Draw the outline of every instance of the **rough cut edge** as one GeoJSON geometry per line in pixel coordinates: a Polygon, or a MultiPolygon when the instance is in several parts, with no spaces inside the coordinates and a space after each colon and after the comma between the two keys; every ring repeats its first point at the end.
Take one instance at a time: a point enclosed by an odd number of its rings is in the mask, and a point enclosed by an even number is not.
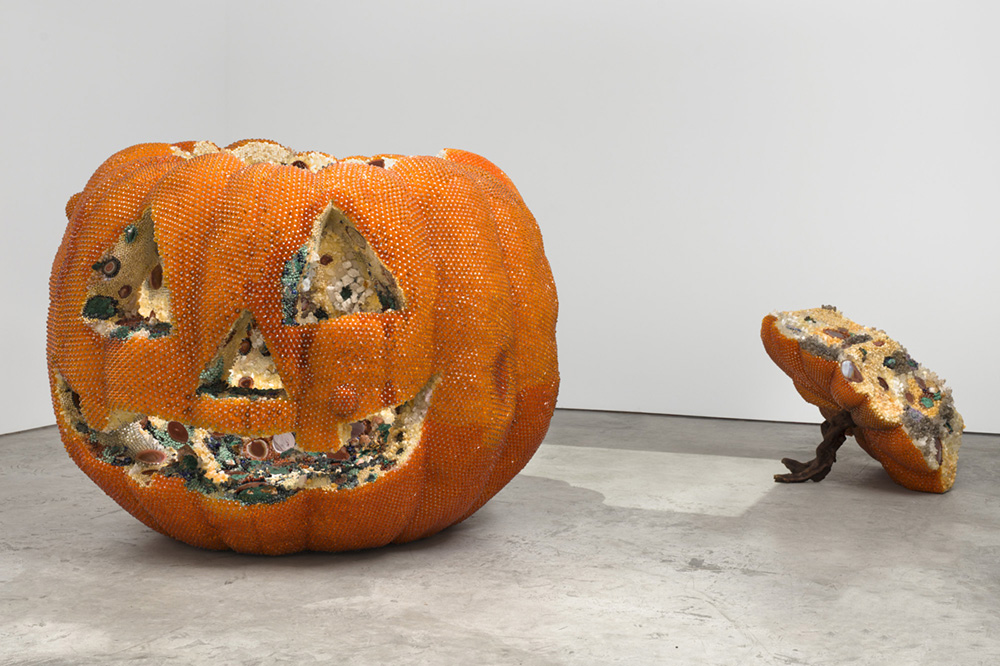
{"type": "MultiPolygon", "coordinates": [[[[239,141],[222,148],[210,141],[189,141],[170,145],[170,149],[173,154],[184,159],[191,159],[207,154],[219,152],[228,152],[248,164],[265,163],[304,167],[309,170],[315,172],[334,164],[372,164],[378,161],[381,168],[392,169],[403,156],[383,154],[370,156],[352,156],[339,159],[326,153],[317,151],[297,152],[290,148],[274,141],[256,139],[239,141]]],[[[448,159],[448,149],[443,149],[435,156],[441,159],[448,159]]]]}
{"type": "Polygon", "coordinates": [[[275,142],[263,140],[245,140],[230,145],[225,148],[220,148],[211,141],[187,142],[171,145],[171,153],[185,159],[191,159],[206,154],[221,152],[228,152],[248,164],[266,163],[301,166],[315,172],[327,166],[341,161],[330,155],[317,151],[298,152],[275,142]]]}

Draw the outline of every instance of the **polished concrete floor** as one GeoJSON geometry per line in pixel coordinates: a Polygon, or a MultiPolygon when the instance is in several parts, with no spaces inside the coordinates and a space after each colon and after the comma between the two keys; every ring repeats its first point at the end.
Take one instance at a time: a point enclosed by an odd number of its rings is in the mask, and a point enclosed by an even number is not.
{"type": "Polygon", "coordinates": [[[70,462],[53,427],[0,437],[0,664],[637,664],[998,664],[1000,658],[1000,436],[966,435],[955,488],[945,496],[910,492],[893,484],[878,465],[849,440],[830,476],[820,484],[778,485],[771,480],[782,456],[809,458],[820,436],[815,426],[560,410],[537,457],[497,497],[467,521],[425,541],[368,552],[266,558],[197,550],[154,533],[119,509],[70,462]]]}

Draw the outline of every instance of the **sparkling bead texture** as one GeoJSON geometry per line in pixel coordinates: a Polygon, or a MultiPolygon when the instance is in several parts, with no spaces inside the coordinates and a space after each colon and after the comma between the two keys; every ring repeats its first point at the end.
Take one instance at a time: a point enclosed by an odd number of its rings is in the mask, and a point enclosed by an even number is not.
{"type": "Polygon", "coordinates": [[[555,338],[557,296],[537,224],[507,175],[481,156],[449,149],[434,157],[379,155],[339,159],[320,152],[297,152],[270,140],[244,140],[221,149],[208,141],[135,145],[110,156],[66,207],[69,222],[50,277],[47,355],[53,403],[65,447],[76,464],[118,503],[150,528],[198,547],[268,554],[369,548],[426,537],[468,517],[500,490],[530,459],[547,431],[559,386],[555,338]]]}
{"type": "Polygon", "coordinates": [[[943,379],[915,361],[901,344],[892,339],[882,330],[857,324],[830,305],[819,308],[790,312],[775,312],[762,319],[761,338],[768,356],[791,378],[801,397],[819,408],[825,419],[831,420],[846,412],[855,426],[850,433],[867,453],[880,462],[892,479],[900,485],[913,490],[942,493],[950,489],[955,480],[964,422],[943,379]]]}

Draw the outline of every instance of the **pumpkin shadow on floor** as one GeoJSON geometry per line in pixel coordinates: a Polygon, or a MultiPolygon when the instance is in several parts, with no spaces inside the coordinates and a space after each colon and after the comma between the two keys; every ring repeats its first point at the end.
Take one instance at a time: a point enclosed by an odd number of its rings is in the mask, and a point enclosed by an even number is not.
{"type": "Polygon", "coordinates": [[[859,451],[852,451],[854,457],[839,467],[835,464],[831,474],[831,478],[839,478],[841,485],[851,486],[851,492],[866,492],[886,496],[890,495],[901,498],[910,497],[936,497],[939,493],[927,493],[909,489],[893,481],[878,462],[874,459],[859,451]],[[832,476],[837,473],[837,477],[832,476]]]}

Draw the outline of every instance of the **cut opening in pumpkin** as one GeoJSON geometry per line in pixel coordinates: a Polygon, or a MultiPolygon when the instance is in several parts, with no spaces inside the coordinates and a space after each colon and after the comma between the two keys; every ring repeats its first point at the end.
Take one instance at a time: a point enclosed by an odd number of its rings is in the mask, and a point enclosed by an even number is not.
{"type": "Polygon", "coordinates": [[[330,206],[318,216],[312,236],[286,263],[282,275],[282,308],[283,320],[286,325],[312,324],[350,314],[364,312],[375,313],[403,309],[404,297],[394,277],[350,219],[340,210],[330,206]]]}
{"type": "Polygon", "coordinates": [[[433,377],[411,400],[339,426],[341,448],[327,453],[300,449],[292,432],[261,436],[220,432],[152,415],[142,416],[116,428],[100,431],[90,428],[80,409],[80,397],[57,372],[55,376],[62,420],[85,438],[91,455],[105,464],[125,468],[130,478],[145,488],[152,484],[157,476],[181,478],[187,488],[216,499],[226,499],[248,504],[279,502],[305,489],[344,490],[375,482],[405,464],[420,442],[431,396],[438,379],[433,377]]]}
{"type": "Polygon", "coordinates": [[[154,226],[151,214],[148,210],[142,217],[126,226],[114,243],[92,265],[88,281],[87,296],[81,314],[85,321],[102,336],[120,339],[133,337],[154,338],[169,335],[172,325],[169,290],[154,235],[154,226]]]}
{"type": "Polygon", "coordinates": [[[287,397],[282,380],[269,350],[265,339],[251,313],[244,310],[228,334],[224,343],[200,375],[198,393],[218,397],[283,398],[287,397]]]}

